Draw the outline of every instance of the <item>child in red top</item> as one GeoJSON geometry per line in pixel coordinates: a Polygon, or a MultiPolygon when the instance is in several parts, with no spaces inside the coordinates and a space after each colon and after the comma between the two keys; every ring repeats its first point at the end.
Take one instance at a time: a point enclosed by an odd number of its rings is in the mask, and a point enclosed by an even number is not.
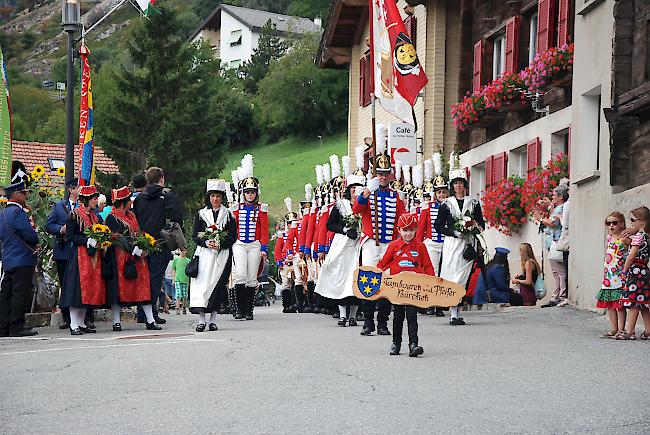
{"type": "MultiPolygon", "coordinates": [[[[435,272],[425,245],[415,239],[417,227],[417,216],[410,214],[405,214],[400,216],[398,223],[400,237],[390,243],[384,256],[378,263],[377,267],[383,270],[389,270],[391,275],[395,275],[403,271],[407,271],[435,276],[435,272]]],[[[417,357],[423,353],[423,348],[418,345],[418,338],[417,307],[409,305],[394,305],[393,332],[393,340],[390,350],[390,355],[399,355],[400,352],[404,319],[406,316],[409,340],[409,357],[417,357]]]]}

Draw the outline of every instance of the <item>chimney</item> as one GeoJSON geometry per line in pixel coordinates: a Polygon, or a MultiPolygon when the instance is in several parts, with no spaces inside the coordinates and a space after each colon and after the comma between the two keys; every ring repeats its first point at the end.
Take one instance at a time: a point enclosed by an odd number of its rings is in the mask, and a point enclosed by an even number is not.
{"type": "Polygon", "coordinates": [[[314,23],[318,29],[321,29],[322,27],[322,19],[320,17],[316,17],[314,20],[314,23]]]}

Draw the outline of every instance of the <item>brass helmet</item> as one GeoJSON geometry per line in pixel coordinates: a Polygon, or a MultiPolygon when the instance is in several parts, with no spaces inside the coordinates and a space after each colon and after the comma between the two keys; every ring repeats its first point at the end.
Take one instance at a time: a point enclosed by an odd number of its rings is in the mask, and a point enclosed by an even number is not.
{"type": "Polygon", "coordinates": [[[285,221],[288,223],[297,220],[298,218],[297,214],[294,212],[290,212],[285,215],[285,221]]]}
{"type": "Polygon", "coordinates": [[[403,188],[403,183],[401,180],[397,179],[392,181],[391,180],[390,187],[398,191],[401,191],[403,188]]]}
{"type": "Polygon", "coordinates": [[[339,175],[330,182],[332,187],[336,190],[341,192],[344,188],[345,184],[345,178],[339,175]]]}
{"type": "Polygon", "coordinates": [[[253,190],[258,191],[259,189],[259,181],[256,177],[249,176],[240,182],[240,189],[244,191],[249,190],[253,190]]]}
{"type": "Polygon", "coordinates": [[[433,182],[432,181],[428,181],[424,184],[423,188],[423,192],[425,193],[429,193],[433,192],[435,187],[433,182]]]}
{"type": "Polygon", "coordinates": [[[378,155],[375,161],[376,165],[376,172],[390,173],[392,170],[391,160],[389,155],[388,155],[386,151],[385,150],[383,154],[378,155]]]}
{"type": "Polygon", "coordinates": [[[446,189],[450,188],[449,187],[448,183],[442,175],[438,175],[434,180],[433,185],[433,190],[446,189]]]}
{"type": "Polygon", "coordinates": [[[412,196],[414,199],[419,201],[423,199],[423,196],[424,192],[423,188],[417,188],[412,191],[412,196]]]}

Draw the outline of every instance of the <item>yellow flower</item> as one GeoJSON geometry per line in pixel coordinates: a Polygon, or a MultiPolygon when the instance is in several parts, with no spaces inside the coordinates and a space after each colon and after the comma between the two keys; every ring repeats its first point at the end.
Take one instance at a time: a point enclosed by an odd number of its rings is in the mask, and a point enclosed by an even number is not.
{"type": "Polygon", "coordinates": [[[105,225],[101,225],[102,229],[103,232],[106,233],[111,233],[111,231],[109,227],[105,225]]]}
{"type": "Polygon", "coordinates": [[[58,193],[60,196],[64,196],[65,192],[63,188],[62,188],[60,189],[59,189],[58,193]]]}
{"type": "Polygon", "coordinates": [[[60,167],[58,168],[57,169],[57,175],[64,177],[65,175],[65,169],[64,167],[60,167]]]}
{"type": "Polygon", "coordinates": [[[98,233],[103,232],[102,227],[104,225],[98,224],[94,224],[91,229],[93,231],[91,232],[98,233]]]}
{"type": "Polygon", "coordinates": [[[41,177],[42,176],[34,171],[32,171],[31,176],[31,180],[35,181],[33,182],[38,182],[40,179],[41,177]]]}
{"type": "Polygon", "coordinates": [[[8,199],[5,197],[1,198],[0,199],[0,204],[4,204],[8,202],[8,199]]]}
{"type": "Polygon", "coordinates": [[[35,165],[34,169],[33,169],[32,173],[38,175],[39,177],[45,173],[45,170],[43,166],[41,165],[35,165]]]}
{"type": "Polygon", "coordinates": [[[106,249],[110,247],[111,246],[111,242],[109,241],[105,241],[100,244],[100,248],[102,249],[106,249]]]}
{"type": "Polygon", "coordinates": [[[151,246],[154,246],[156,242],[154,238],[149,234],[145,232],[144,235],[145,239],[148,241],[151,246]]]}

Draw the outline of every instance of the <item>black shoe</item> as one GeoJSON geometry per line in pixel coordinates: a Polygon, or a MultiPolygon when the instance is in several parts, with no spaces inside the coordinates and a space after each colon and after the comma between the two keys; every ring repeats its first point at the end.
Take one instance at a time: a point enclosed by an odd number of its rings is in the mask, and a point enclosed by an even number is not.
{"type": "Polygon", "coordinates": [[[431,307],[427,309],[426,310],[424,314],[429,315],[435,315],[436,313],[436,309],[432,307],[431,307]]]}
{"type": "Polygon", "coordinates": [[[437,309],[435,315],[437,317],[445,317],[445,314],[443,310],[441,309],[437,309]]]}
{"type": "Polygon", "coordinates": [[[69,329],[70,325],[69,322],[61,322],[63,323],[59,324],[59,329],[69,329]]]}
{"type": "Polygon", "coordinates": [[[389,330],[386,325],[381,325],[383,326],[378,326],[378,327],[377,331],[378,335],[387,336],[391,335],[391,334],[389,330]]]}
{"type": "Polygon", "coordinates": [[[352,318],[349,318],[348,321],[348,325],[352,327],[354,327],[358,326],[357,323],[356,319],[352,318]]]}
{"type": "Polygon", "coordinates": [[[16,330],[9,332],[9,336],[12,337],[25,337],[34,336],[38,334],[38,332],[30,328],[25,328],[16,330]]]}
{"type": "Polygon", "coordinates": [[[373,324],[364,324],[364,327],[363,327],[361,332],[360,335],[367,336],[371,335],[375,330],[375,325],[373,324]]]}
{"type": "Polygon", "coordinates": [[[154,316],[155,323],[158,324],[165,324],[166,322],[166,320],[158,316],[154,316]]]}
{"type": "Polygon", "coordinates": [[[113,324],[113,328],[112,329],[117,332],[122,331],[121,323],[118,322],[118,323],[113,324]]]}
{"type": "Polygon", "coordinates": [[[162,330],[162,328],[154,322],[150,323],[147,322],[146,325],[146,330],[162,330]]]}
{"type": "Polygon", "coordinates": [[[347,322],[346,318],[343,318],[337,322],[338,326],[345,327],[347,322]]]}
{"type": "Polygon", "coordinates": [[[240,320],[244,319],[244,315],[241,313],[236,313],[234,317],[236,320],[240,320]]]}
{"type": "Polygon", "coordinates": [[[283,308],[283,311],[281,312],[285,313],[289,313],[290,311],[290,309],[288,308],[283,308]]]}
{"type": "Polygon", "coordinates": [[[94,322],[87,322],[86,325],[87,328],[90,329],[95,330],[96,328],[96,326],[94,322]]]}
{"type": "Polygon", "coordinates": [[[464,325],[466,324],[463,318],[458,318],[457,321],[457,325],[464,325]]]}
{"type": "Polygon", "coordinates": [[[209,331],[217,331],[218,329],[217,325],[214,323],[210,323],[208,327],[209,331]]]}
{"type": "Polygon", "coordinates": [[[248,320],[254,320],[254,316],[253,313],[248,313],[247,315],[246,313],[245,319],[248,320]]]}
{"type": "Polygon", "coordinates": [[[358,311],[356,316],[356,320],[358,321],[362,321],[364,320],[364,316],[362,312],[360,311],[358,311]]]}
{"type": "Polygon", "coordinates": [[[451,326],[455,326],[459,325],[458,320],[457,318],[451,318],[449,323],[451,326]]]}
{"type": "Polygon", "coordinates": [[[203,323],[201,323],[196,326],[196,331],[199,332],[204,332],[206,327],[207,326],[203,323]]]}
{"type": "Polygon", "coordinates": [[[543,305],[541,305],[541,308],[554,307],[559,303],[558,301],[554,301],[552,300],[547,303],[543,305]]]}
{"type": "Polygon", "coordinates": [[[423,348],[414,343],[410,343],[409,346],[409,357],[416,357],[424,353],[423,348]]]}
{"type": "Polygon", "coordinates": [[[314,310],[314,308],[310,306],[308,306],[304,308],[304,312],[307,313],[312,313],[314,310]]]}
{"type": "Polygon", "coordinates": [[[390,355],[400,355],[400,352],[401,344],[399,344],[394,342],[391,344],[390,351],[390,355]]]}
{"type": "Polygon", "coordinates": [[[83,335],[83,333],[80,328],[75,328],[77,329],[70,329],[71,335],[75,336],[79,336],[83,335]]]}
{"type": "Polygon", "coordinates": [[[92,328],[85,326],[87,327],[79,327],[80,330],[84,333],[95,333],[97,332],[96,329],[90,329],[92,328]]]}

